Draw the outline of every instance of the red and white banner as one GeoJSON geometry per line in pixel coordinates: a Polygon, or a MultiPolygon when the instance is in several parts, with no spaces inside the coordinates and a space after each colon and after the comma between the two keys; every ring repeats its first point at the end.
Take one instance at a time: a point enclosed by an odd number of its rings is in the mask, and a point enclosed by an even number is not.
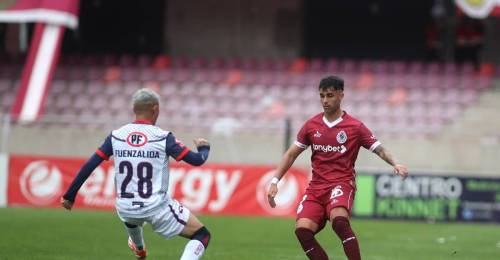
{"type": "Polygon", "coordinates": [[[78,18],[79,0],[8,0],[0,2],[0,22],[36,22],[35,28],[27,59],[24,68],[18,93],[12,109],[12,117],[24,121],[32,121],[38,118],[42,112],[45,97],[48,92],[52,76],[55,70],[65,27],[76,28],[78,24],[78,18]]]}
{"type": "Polygon", "coordinates": [[[49,24],[68,27],[73,29],[77,27],[78,23],[78,17],[77,15],[79,7],[79,0],[2,0],[0,3],[0,22],[12,22],[16,23],[37,22],[41,22],[49,24]]]}
{"type": "Polygon", "coordinates": [[[8,169],[8,158],[6,154],[1,154],[0,152],[0,208],[4,207],[7,205],[6,196],[7,185],[8,169]]]}
{"type": "Polygon", "coordinates": [[[486,18],[489,16],[500,16],[500,0],[455,0],[456,5],[468,16],[473,18],[482,19],[486,18]]]}
{"type": "Polygon", "coordinates": [[[27,122],[32,121],[38,118],[42,112],[42,108],[55,70],[60,51],[60,47],[64,30],[61,26],[41,23],[37,23],[34,32],[33,37],[27,59],[25,63],[18,93],[12,109],[12,117],[27,122]]]}
{"type": "MultiPolygon", "coordinates": [[[[278,195],[276,199],[278,206],[274,209],[268,206],[266,194],[275,167],[269,166],[256,166],[217,164],[208,164],[201,167],[193,167],[182,163],[172,165],[170,172],[169,193],[192,211],[207,214],[247,215],[272,216],[295,216],[296,208],[299,203],[308,181],[308,175],[306,171],[292,168],[280,183],[278,195]]],[[[7,200],[8,206],[53,207],[60,207],[59,198],[68,187],[84,161],[80,159],[22,156],[10,156],[7,200]]],[[[79,191],[76,201],[75,208],[105,209],[114,209],[115,192],[113,163],[105,162],[95,170],[79,191]]]]}

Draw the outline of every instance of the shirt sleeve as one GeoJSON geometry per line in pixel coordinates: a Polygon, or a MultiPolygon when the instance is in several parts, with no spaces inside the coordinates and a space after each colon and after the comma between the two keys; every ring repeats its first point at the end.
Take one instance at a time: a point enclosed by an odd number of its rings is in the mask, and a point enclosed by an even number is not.
{"type": "Polygon", "coordinates": [[[109,157],[113,155],[112,143],[111,140],[112,136],[111,134],[107,136],[105,140],[102,144],[96,151],[95,153],[100,157],[105,160],[109,160],[109,157]]]}
{"type": "Polygon", "coordinates": [[[75,201],[75,198],[79,190],[83,184],[95,169],[100,165],[103,160],[101,156],[96,153],[89,158],[89,159],[81,168],[74,180],[72,182],[70,186],[63,196],[63,198],[73,202],[75,201]]]}
{"type": "Polygon", "coordinates": [[[298,133],[297,136],[296,141],[293,143],[299,147],[304,149],[308,147],[311,143],[307,132],[308,127],[307,126],[307,121],[302,127],[298,133]]]}
{"type": "Polygon", "coordinates": [[[360,142],[362,146],[366,149],[370,150],[372,153],[380,144],[381,146],[381,142],[377,140],[377,139],[367,127],[363,124],[361,124],[359,128],[360,137],[360,142]]]}
{"type": "Polygon", "coordinates": [[[166,139],[166,154],[172,157],[177,161],[181,160],[188,154],[189,150],[181,141],[177,140],[173,134],[169,133],[166,139]]]}
{"type": "Polygon", "coordinates": [[[206,159],[207,160],[210,148],[209,146],[201,146],[197,148],[198,152],[196,153],[192,151],[190,151],[186,154],[182,160],[193,166],[199,166],[205,163],[206,159]]]}

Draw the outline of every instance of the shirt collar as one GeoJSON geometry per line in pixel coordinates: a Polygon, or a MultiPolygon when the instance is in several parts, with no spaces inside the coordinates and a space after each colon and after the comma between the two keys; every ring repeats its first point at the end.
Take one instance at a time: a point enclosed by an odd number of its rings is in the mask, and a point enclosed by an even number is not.
{"type": "Polygon", "coordinates": [[[324,114],[323,115],[323,122],[330,128],[331,128],[343,121],[343,118],[346,113],[345,112],[344,110],[342,114],[338,119],[337,119],[332,122],[328,121],[324,114]]]}
{"type": "Polygon", "coordinates": [[[146,124],[153,125],[153,123],[151,121],[147,120],[136,120],[131,123],[136,124],[146,124]]]}

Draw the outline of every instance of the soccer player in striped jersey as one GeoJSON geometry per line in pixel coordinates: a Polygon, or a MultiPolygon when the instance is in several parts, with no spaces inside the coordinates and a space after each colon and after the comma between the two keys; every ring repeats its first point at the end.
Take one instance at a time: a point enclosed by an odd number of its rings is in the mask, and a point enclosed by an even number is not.
{"type": "Polygon", "coordinates": [[[118,216],[123,222],[128,233],[128,244],[138,259],[145,259],[147,254],[143,236],[143,225],[148,222],[155,232],[167,238],[179,235],[189,239],[180,260],[200,259],[207,247],[210,240],[210,234],[207,229],[190,210],[186,208],[167,194],[169,179],[169,157],[175,158],[176,162],[182,160],[194,166],[202,165],[208,158],[210,146],[207,140],[200,138],[194,140],[198,152],[191,151],[170,132],[155,126],[159,113],[160,96],[150,89],[140,89],[133,96],[132,102],[135,115],[135,121],[111,132],[100,147],[82,167],[69,188],[61,199],[62,206],[70,211],[78,191],[85,181],[96,167],[104,160],[108,160],[110,156],[114,156],[116,199],[115,204],[118,216]]]}
{"type": "Polygon", "coordinates": [[[397,162],[389,152],[362,122],[351,116],[340,107],[344,92],[344,81],[338,77],[331,76],[322,79],[319,85],[319,95],[324,112],[318,114],[307,120],[297,135],[295,143],[291,145],[278,166],[275,176],[272,181],[268,193],[268,199],[272,208],[276,206],[274,199],[278,191],[277,183],[292,165],[300,153],[310,146],[312,151],[312,178],[298,207],[295,233],[305,253],[309,259],[321,260],[329,258],[315,238],[315,234],[322,230],[329,219],[333,230],[341,240],[345,253],[349,260],[357,260],[361,259],[358,241],[350,225],[350,217],[356,190],[355,176],[356,172],[354,168],[359,149],[363,147],[375,153],[393,167],[395,173],[406,179],[408,173],[407,168],[397,162]]]}

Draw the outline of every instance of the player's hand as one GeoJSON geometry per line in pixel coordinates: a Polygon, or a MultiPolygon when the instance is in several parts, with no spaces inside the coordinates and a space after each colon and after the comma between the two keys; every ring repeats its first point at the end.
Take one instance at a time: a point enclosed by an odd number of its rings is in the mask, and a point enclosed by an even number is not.
{"type": "Polygon", "coordinates": [[[398,164],[397,163],[394,167],[394,173],[395,173],[401,176],[404,181],[408,175],[408,170],[406,166],[398,164]]]}
{"type": "Polygon", "coordinates": [[[193,140],[193,141],[196,146],[196,147],[205,146],[210,146],[210,144],[206,139],[202,138],[197,138],[193,140]]]}
{"type": "Polygon", "coordinates": [[[267,196],[268,196],[268,200],[269,204],[272,208],[275,208],[276,206],[275,197],[278,191],[278,189],[277,184],[271,183],[269,188],[267,196]]]}
{"type": "Polygon", "coordinates": [[[65,209],[70,210],[72,209],[74,202],[67,200],[62,197],[61,196],[61,201],[60,199],[61,204],[65,209]]]}

